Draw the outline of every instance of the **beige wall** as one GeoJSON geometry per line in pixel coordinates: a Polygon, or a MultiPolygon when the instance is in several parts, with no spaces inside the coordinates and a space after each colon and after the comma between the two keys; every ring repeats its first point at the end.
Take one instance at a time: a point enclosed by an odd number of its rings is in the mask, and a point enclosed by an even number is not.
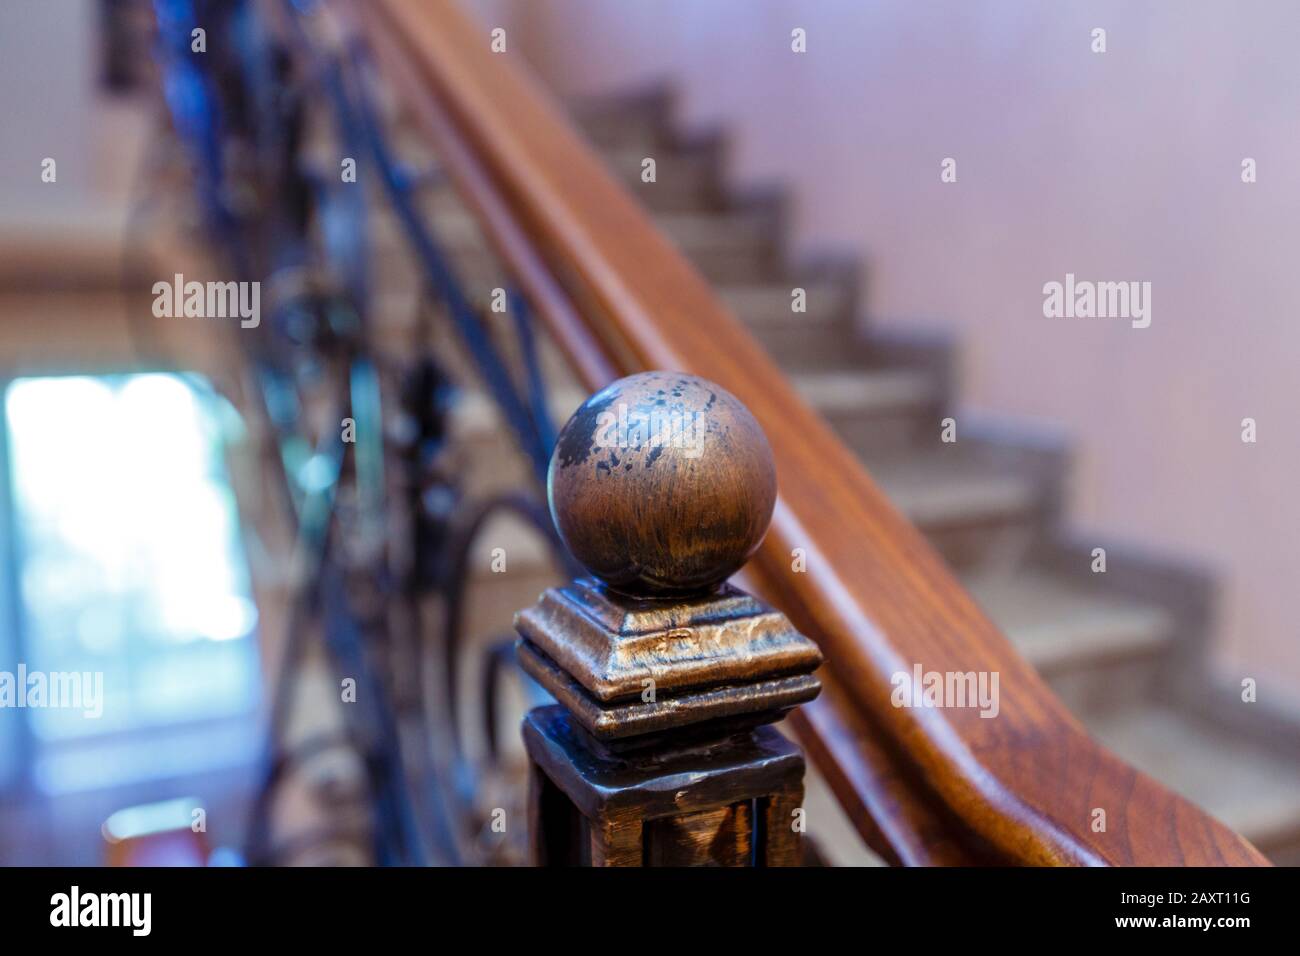
{"type": "Polygon", "coordinates": [[[964,412],[1063,427],[1079,455],[1069,513],[1075,528],[1145,544],[1218,566],[1225,585],[1219,656],[1232,674],[1258,677],[1262,694],[1300,691],[1300,629],[1294,602],[1300,578],[1300,442],[1298,438],[1300,241],[1300,4],[1289,2],[891,2],[740,0],[479,0],[473,3],[485,26],[503,25],[544,77],[565,93],[610,91],[668,77],[678,85],[688,122],[722,121],[734,136],[734,173],[741,181],[778,180],[792,187],[800,245],[845,244],[868,265],[870,316],[881,325],[946,327],[960,337],[964,412]],[[1042,285],[1068,272],[1087,279],[1151,281],[1154,321],[1143,331],[1113,319],[1044,319],[1042,285]],[[1240,442],[1240,421],[1249,415],[1259,422],[1259,444],[1240,442]],[[958,162],[958,183],[940,184],[939,162],[950,155],[958,162]],[[808,54],[790,53],[790,30],[807,29],[808,54]],[[1107,28],[1108,53],[1091,53],[1091,29],[1107,28]],[[1240,182],[1241,159],[1257,159],[1259,182],[1240,182]]]}
{"type": "Polygon", "coordinates": [[[143,154],[153,135],[150,110],[135,101],[111,97],[99,93],[99,5],[93,0],[7,0],[0,9],[0,229],[63,227],[86,218],[97,227],[123,219],[130,190],[137,186],[143,154]],[[57,182],[48,184],[41,181],[41,163],[46,157],[56,160],[57,182]]]}
{"type": "Polygon", "coordinates": [[[87,193],[94,178],[93,167],[86,161],[92,154],[91,102],[86,92],[94,87],[96,6],[88,0],[62,0],[52,3],[39,0],[9,0],[0,16],[0,156],[0,218],[15,218],[17,208],[25,217],[33,207],[71,206],[87,193]],[[41,163],[46,156],[56,159],[58,180],[55,184],[40,183],[41,163]]]}

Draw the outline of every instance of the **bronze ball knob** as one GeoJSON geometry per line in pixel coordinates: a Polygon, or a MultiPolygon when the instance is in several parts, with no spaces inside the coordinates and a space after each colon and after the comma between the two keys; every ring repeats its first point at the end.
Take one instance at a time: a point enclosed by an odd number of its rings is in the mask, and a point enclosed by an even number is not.
{"type": "Polygon", "coordinates": [[[747,408],[731,394],[707,380],[681,373],[656,371],[624,377],[594,394],[575,412],[560,433],[549,467],[548,494],[552,516],[560,535],[574,558],[611,589],[632,597],[677,597],[710,591],[740,568],[758,547],[770,523],[776,496],[775,464],[765,434],[747,408]]]}

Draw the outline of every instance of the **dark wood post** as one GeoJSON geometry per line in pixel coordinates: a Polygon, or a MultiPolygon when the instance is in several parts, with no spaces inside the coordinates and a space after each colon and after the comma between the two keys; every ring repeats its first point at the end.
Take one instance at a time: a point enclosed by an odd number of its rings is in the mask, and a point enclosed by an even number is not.
{"type": "Polygon", "coordinates": [[[531,764],[530,819],[533,860],[538,865],[796,865],[800,859],[798,818],[805,761],[797,748],[769,724],[818,693],[819,650],[780,613],[725,582],[755,551],[770,523],[777,488],[771,452],[758,424],[738,400],[711,382],[679,373],[650,372],[619,380],[586,401],[562,430],[550,466],[548,489],[554,523],[574,557],[595,576],[548,592],[516,617],[520,664],[559,701],[528,714],[522,732],[531,764]]]}

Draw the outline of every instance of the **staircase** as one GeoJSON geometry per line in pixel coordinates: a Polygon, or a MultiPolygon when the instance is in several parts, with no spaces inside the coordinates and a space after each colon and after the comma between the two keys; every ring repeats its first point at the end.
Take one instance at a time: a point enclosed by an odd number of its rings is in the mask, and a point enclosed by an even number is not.
{"type": "MultiPolygon", "coordinates": [[[[1294,724],[1242,706],[1206,679],[1205,639],[1211,627],[1213,583],[1205,573],[1069,533],[1062,511],[1069,459],[1061,442],[969,420],[957,412],[953,345],[940,336],[868,328],[861,322],[860,269],[850,260],[793,261],[787,253],[783,196],[777,191],[737,193],[726,183],[722,135],[681,135],[673,124],[671,98],[657,91],[574,106],[574,118],[641,202],[781,365],[802,394],[854,449],[898,508],[929,537],[988,613],[1099,740],[1222,819],[1278,862],[1300,864],[1300,735],[1294,724]],[[1102,545],[1109,555],[1106,574],[1091,571],[1091,549],[1102,545]],[[941,441],[941,421],[955,418],[957,441],[941,441]],[[656,182],[642,182],[642,160],[656,159],[656,182]],[[791,310],[794,289],[806,294],[806,312],[791,310]]],[[[122,223],[91,230],[81,213],[38,242],[27,228],[1,238],[0,306],[13,365],[28,373],[98,365],[111,369],[174,363],[236,378],[241,360],[197,325],[148,322],[146,282],[123,280],[122,223]],[[84,256],[67,243],[73,233],[89,248],[84,256]]],[[[466,392],[453,414],[460,480],[477,497],[528,486],[532,478],[489,400],[479,391],[443,321],[420,328],[421,277],[390,219],[374,222],[376,345],[397,360],[409,360],[427,334],[466,392]]],[[[503,521],[477,542],[478,593],[469,601],[465,631],[486,643],[509,635],[511,616],[559,578],[533,534],[503,521]],[[501,545],[509,552],[509,573],[490,574],[491,551],[501,545]]],[[[432,180],[424,208],[478,296],[504,283],[504,273],[450,186],[432,180]]],[[[857,838],[823,783],[811,776],[806,804],[812,838],[826,862],[859,862],[857,838]]],[[[586,395],[553,345],[541,343],[555,419],[562,422],[586,395]]],[[[285,585],[268,574],[259,601],[267,636],[281,634],[285,585]]],[[[136,279],[170,275],[181,246],[153,222],[145,233],[166,251],[136,279]]],[[[360,777],[347,766],[306,782],[313,789],[339,791],[360,777]]],[[[273,520],[261,511],[256,487],[239,497],[251,525],[264,532],[273,520]]],[[[407,145],[414,168],[437,174],[417,141],[407,145]]],[[[332,687],[324,682],[311,718],[334,707],[332,687]]],[[[200,238],[196,222],[161,219],[191,240],[200,238]]],[[[334,176],[338,156],[327,146],[316,159],[334,176]]],[[[501,741],[517,754],[517,733],[503,722],[501,741]]],[[[520,787],[487,803],[515,808],[520,787]]],[[[167,183],[162,191],[187,197],[186,183],[167,183]]],[[[302,823],[295,793],[285,814],[302,823]]],[[[186,249],[184,272],[201,273],[186,249]]],[[[477,676],[465,675],[466,687],[479,688],[477,676]]]]}
{"type": "MultiPolygon", "coordinates": [[[[831,423],[900,510],[921,528],[993,619],[1098,740],[1236,829],[1278,863],[1300,861],[1300,734],[1294,722],[1243,709],[1232,687],[1217,687],[1208,675],[1204,641],[1211,627],[1213,583],[1207,573],[1102,540],[1080,540],[1069,532],[1062,511],[1069,459],[1061,442],[963,418],[956,410],[952,345],[939,336],[877,330],[862,326],[858,268],[837,260],[795,264],[785,253],[782,197],[777,193],[734,196],[724,182],[722,136],[680,136],[672,125],[670,97],[656,92],[574,105],[574,118],[624,181],[785,370],[804,397],[831,423]],[[642,159],[656,160],[656,182],[642,182],[642,159]],[[1107,551],[1106,573],[1092,571],[1094,547],[1107,551]],[[956,441],[942,441],[941,421],[955,419],[956,441]],[[806,293],[806,312],[791,310],[796,287],[806,293]]],[[[526,484],[528,476],[484,402],[471,399],[457,415],[462,435],[486,444],[477,492],[526,484]]],[[[501,281],[468,215],[446,188],[429,198],[431,220],[481,292],[501,281]]],[[[525,556],[511,570],[511,595],[527,602],[554,577],[540,562],[540,549],[521,544],[510,552],[525,556]]],[[[556,417],[563,421],[584,396],[556,356],[546,362],[556,417]]],[[[470,601],[478,626],[503,633],[509,624],[497,591],[484,590],[484,601],[470,601]]],[[[402,268],[396,249],[379,257],[389,270],[402,268]]],[[[809,801],[819,803],[817,782],[811,781],[809,801]]],[[[514,536],[506,529],[484,549],[514,536]]]]}

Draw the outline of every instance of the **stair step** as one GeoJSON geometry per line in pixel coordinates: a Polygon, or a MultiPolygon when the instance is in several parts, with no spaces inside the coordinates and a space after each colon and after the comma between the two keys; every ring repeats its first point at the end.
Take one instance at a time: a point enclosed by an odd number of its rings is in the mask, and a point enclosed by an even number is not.
{"type": "MultiPolygon", "coordinates": [[[[796,390],[821,413],[838,433],[855,448],[869,448],[876,452],[892,448],[903,448],[914,441],[921,429],[927,427],[930,414],[939,398],[933,378],[922,371],[905,368],[854,368],[811,372],[792,371],[789,377],[796,390]]],[[[852,353],[841,353],[836,362],[852,359],[852,353]]]]}
{"type": "Polygon", "coordinates": [[[830,418],[876,412],[883,409],[924,406],[935,398],[931,377],[922,372],[900,367],[896,369],[849,369],[795,374],[790,377],[798,391],[824,415],[830,418]]]}
{"type": "Polygon", "coordinates": [[[941,554],[955,569],[1004,568],[1016,565],[1043,534],[1044,488],[1031,478],[1005,468],[979,454],[954,445],[938,449],[872,451],[863,457],[868,471],[894,505],[921,530],[941,554]]]}
{"type": "Polygon", "coordinates": [[[722,285],[716,290],[725,303],[743,320],[755,330],[771,326],[782,327],[791,326],[813,335],[848,322],[851,316],[853,294],[847,283],[824,279],[804,280],[793,279],[789,283],[757,282],[738,285],[722,285]],[[800,314],[792,311],[792,292],[797,286],[806,292],[806,311],[800,314]]]}
{"type": "MultiPolygon", "coordinates": [[[[691,212],[667,212],[655,216],[656,224],[712,282],[740,284],[765,280],[778,271],[778,257],[771,216],[761,211],[737,211],[718,214],[691,212]]],[[[448,253],[464,261],[469,272],[476,276],[504,276],[504,271],[491,252],[489,244],[473,216],[458,202],[452,200],[443,188],[435,188],[421,204],[436,237],[448,253]]],[[[384,258],[392,251],[395,243],[404,243],[405,239],[399,223],[390,215],[375,216],[371,229],[374,252],[382,271],[384,258]]]]}
{"type": "Polygon", "coordinates": [[[704,150],[671,151],[661,148],[616,148],[603,153],[609,168],[631,193],[649,209],[656,212],[695,212],[721,209],[722,201],[715,159],[704,150]],[[655,160],[655,182],[642,182],[643,162],[647,157],[655,160]]]}
{"type": "Polygon", "coordinates": [[[601,97],[568,103],[568,110],[573,121],[586,137],[601,150],[620,149],[654,149],[660,147],[669,137],[668,124],[672,98],[665,89],[658,88],[629,94],[601,97]]]}
{"type": "Polygon", "coordinates": [[[1169,646],[1173,638],[1174,619],[1165,609],[1106,592],[1104,588],[1074,583],[1062,575],[1032,567],[1012,573],[966,575],[963,582],[971,594],[1026,658],[1045,676],[1084,666],[1105,664],[1150,656],[1169,646]]]}
{"type": "Polygon", "coordinates": [[[869,471],[898,507],[922,527],[953,523],[975,523],[1017,514],[1034,507],[1038,499],[1038,490],[1033,483],[1017,475],[1003,472],[982,461],[944,452],[925,452],[867,463],[869,471]]]}
{"type": "Polygon", "coordinates": [[[1095,737],[1125,760],[1164,783],[1246,837],[1267,855],[1274,849],[1293,847],[1300,838],[1300,768],[1241,734],[1217,728],[1193,716],[1170,707],[1147,704],[1101,714],[1085,722],[1095,737]]]}
{"type": "Polygon", "coordinates": [[[782,367],[790,371],[832,368],[864,356],[867,351],[859,334],[851,322],[853,294],[848,283],[818,280],[804,283],[793,281],[789,285],[769,283],[723,287],[718,290],[721,297],[746,325],[757,340],[782,367]],[[798,313],[791,311],[792,289],[797,286],[806,291],[806,311],[798,313]]]}
{"type": "Polygon", "coordinates": [[[811,323],[790,322],[785,325],[772,324],[753,326],[749,329],[754,338],[781,367],[791,376],[804,371],[832,369],[840,368],[866,355],[867,350],[861,338],[847,324],[819,327],[811,323]]]}
{"type": "MultiPolygon", "coordinates": [[[[720,295],[772,357],[791,370],[824,368],[842,364],[867,351],[862,339],[849,320],[853,295],[844,283],[828,280],[812,280],[788,285],[767,282],[726,285],[719,287],[720,295]],[[806,313],[791,312],[791,290],[797,285],[806,290],[806,313]]],[[[423,287],[420,270],[397,223],[389,217],[377,217],[372,227],[376,290],[380,292],[401,290],[407,296],[423,287]]],[[[437,218],[438,234],[451,247],[461,280],[473,295],[485,295],[492,287],[506,283],[508,272],[486,248],[485,244],[455,220],[437,218]]]]}
{"type": "Polygon", "coordinates": [[[766,281],[780,272],[780,262],[774,221],[768,212],[741,210],[714,214],[695,212],[672,212],[656,214],[655,224],[695,265],[714,284],[733,284],[766,281]]]}
{"type": "MultiPolygon", "coordinates": [[[[724,197],[719,181],[718,162],[714,151],[704,147],[678,148],[647,138],[609,145],[601,151],[607,166],[617,179],[651,211],[690,211],[721,210],[724,197]],[[655,182],[643,182],[643,161],[648,158],[655,159],[655,182]]],[[[437,154],[414,129],[400,134],[393,151],[404,166],[418,175],[429,175],[441,168],[437,154]]],[[[338,161],[334,144],[324,141],[306,148],[299,162],[311,175],[324,178],[338,176],[338,161]]]]}

